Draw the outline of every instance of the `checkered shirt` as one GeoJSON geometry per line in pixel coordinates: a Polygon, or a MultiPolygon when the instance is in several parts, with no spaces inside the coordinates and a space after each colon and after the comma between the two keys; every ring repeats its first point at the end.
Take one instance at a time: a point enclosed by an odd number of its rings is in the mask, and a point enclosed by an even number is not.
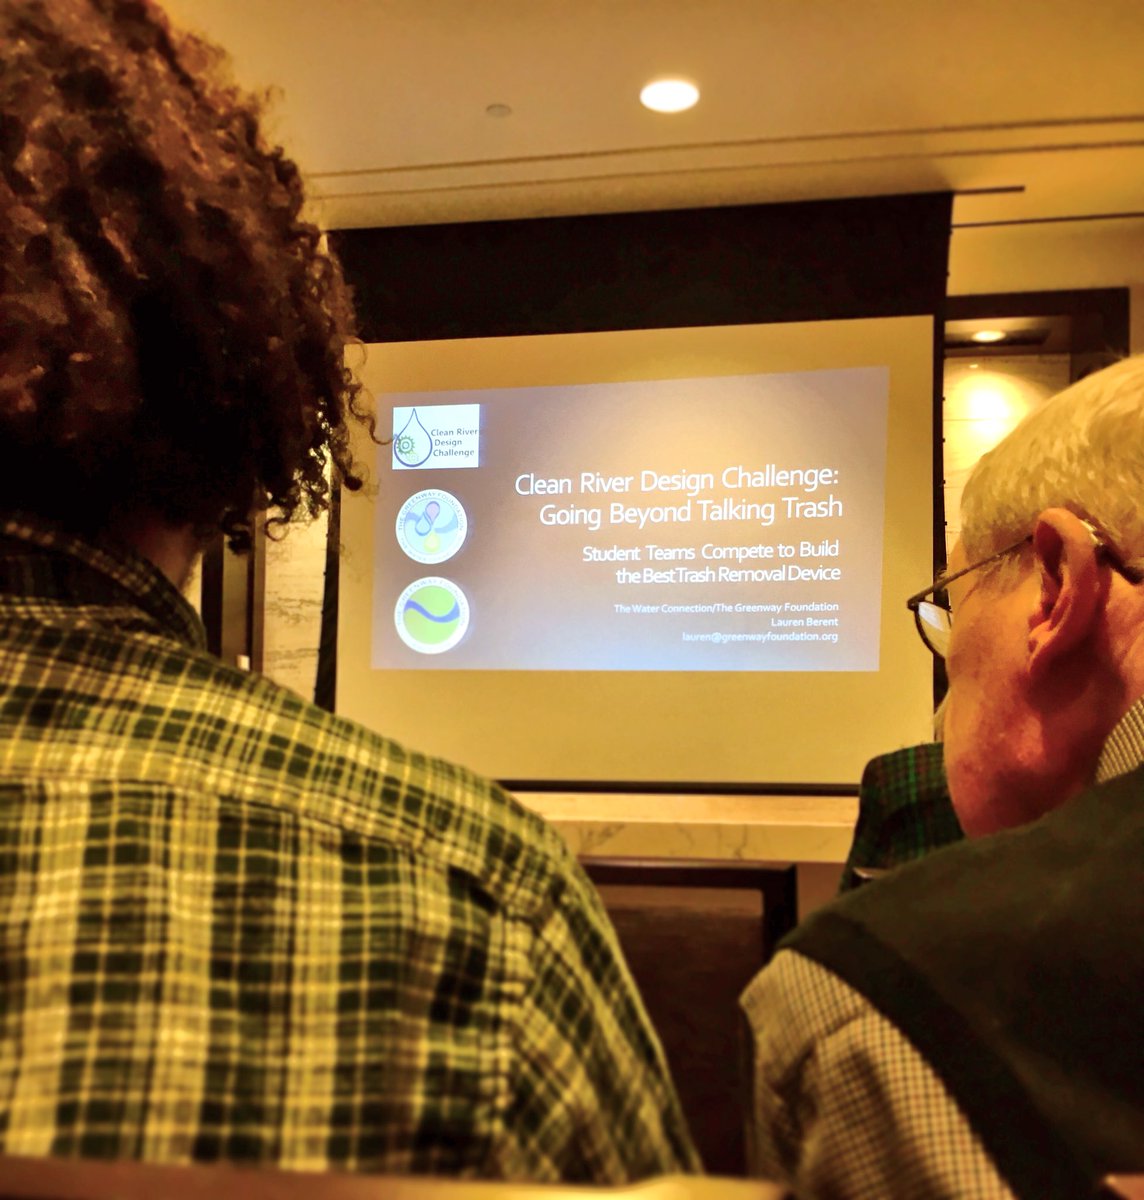
{"type": "Polygon", "coordinates": [[[0,1153],[176,1161],[228,1160],[290,1167],[612,1183],[699,1167],[657,1043],[597,896],[555,832],[492,784],[456,766],[421,756],[306,703],[263,678],[228,668],[204,651],[201,624],[181,596],[149,563],[124,551],[80,542],[27,517],[0,518],[0,1153]]]}
{"type": "Polygon", "coordinates": [[[783,950],[747,989],[740,1001],[751,1029],[753,1076],[747,1141],[752,1173],[792,1184],[801,1200],[881,1200],[892,1197],[902,1200],[1011,1200],[1012,1195],[967,1120],[929,1064],[906,1037],[864,997],[823,966],[791,950],[783,950]]]}

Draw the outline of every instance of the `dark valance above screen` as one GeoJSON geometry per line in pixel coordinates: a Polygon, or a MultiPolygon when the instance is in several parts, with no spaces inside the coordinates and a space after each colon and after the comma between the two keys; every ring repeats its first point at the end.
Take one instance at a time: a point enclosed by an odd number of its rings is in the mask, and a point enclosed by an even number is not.
{"type": "Polygon", "coordinates": [[[760,323],[942,313],[945,298],[952,198],[948,193],[660,212],[338,231],[329,235],[355,291],[361,338],[366,343],[663,327],[760,323]]]}

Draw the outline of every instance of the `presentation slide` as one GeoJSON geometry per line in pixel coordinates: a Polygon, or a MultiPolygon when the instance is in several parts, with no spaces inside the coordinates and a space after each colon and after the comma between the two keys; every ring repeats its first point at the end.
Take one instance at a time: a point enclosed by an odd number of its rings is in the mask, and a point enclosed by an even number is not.
{"type": "Polygon", "coordinates": [[[919,643],[904,601],[932,575],[934,318],[920,316],[790,324],[677,328],[369,345],[346,352],[377,406],[376,442],[362,432],[353,449],[369,478],[366,490],[342,496],[336,709],[406,745],[504,780],[560,783],[712,785],[856,784],[869,757],[931,736],[932,658],[919,643]]]}
{"type": "Polygon", "coordinates": [[[393,440],[378,451],[379,507],[376,533],[372,665],[384,669],[723,671],[875,671],[879,664],[883,521],[889,371],[886,366],[788,373],[387,395],[381,421],[393,440]]]}

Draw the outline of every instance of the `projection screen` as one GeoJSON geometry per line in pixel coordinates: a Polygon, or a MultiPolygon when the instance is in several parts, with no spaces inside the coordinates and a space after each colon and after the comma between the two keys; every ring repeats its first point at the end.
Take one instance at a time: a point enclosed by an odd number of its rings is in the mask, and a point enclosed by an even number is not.
{"type": "Polygon", "coordinates": [[[932,317],[887,318],[379,344],[350,349],[349,360],[377,401],[379,447],[360,437],[355,448],[371,479],[366,494],[343,495],[338,648],[338,711],[409,745],[510,781],[741,784],[852,784],[872,755],[928,736],[932,668],[901,601],[927,579],[932,543],[932,317]]]}

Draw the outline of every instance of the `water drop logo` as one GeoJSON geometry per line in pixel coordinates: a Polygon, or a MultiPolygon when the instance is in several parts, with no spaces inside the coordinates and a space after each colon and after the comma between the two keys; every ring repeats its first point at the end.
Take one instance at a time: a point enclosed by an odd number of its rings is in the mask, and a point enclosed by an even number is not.
{"type": "Polygon", "coordinates": [[[424,577],[409,585],[398,598],[394,613],[395,626],[400,639],[415,652],[426,654],[438,654],[449,650],[458,644],[468,629],[470,612],[467,598],[457,585],[451,581],[440,577],[424,577]]]}
{"type": "Polygon", "coordinates": [[[410,496],[401,507],[397,515],[395,530],[398,543],[407,557],[422,564],[435,564],[445,561],[455,555],[464,542],[467,532],[467,515],[459,500],[449,492],[437,489],[425,489],[410,496]]]}
{"type": "Polygon", "coordinates": [[[393,453],[396,461],[408,468],[415,468],[424,464],[433,453],[433,438],[418,416],[416,408],[413,408],[401,430],[395,433],[393,443],[393,453]]]}
{"type": "Polygon", "coordinates": [[[455,404],[435,404],[427,401],[424,394],[418,393],[422,400],[414,406],[395,404],[392,410],[392,441],[388,450],[390,467],[395,471],[416,470],[443,470],[478,467],[480,462],[481,407],[479,403],[455,404]]]}

